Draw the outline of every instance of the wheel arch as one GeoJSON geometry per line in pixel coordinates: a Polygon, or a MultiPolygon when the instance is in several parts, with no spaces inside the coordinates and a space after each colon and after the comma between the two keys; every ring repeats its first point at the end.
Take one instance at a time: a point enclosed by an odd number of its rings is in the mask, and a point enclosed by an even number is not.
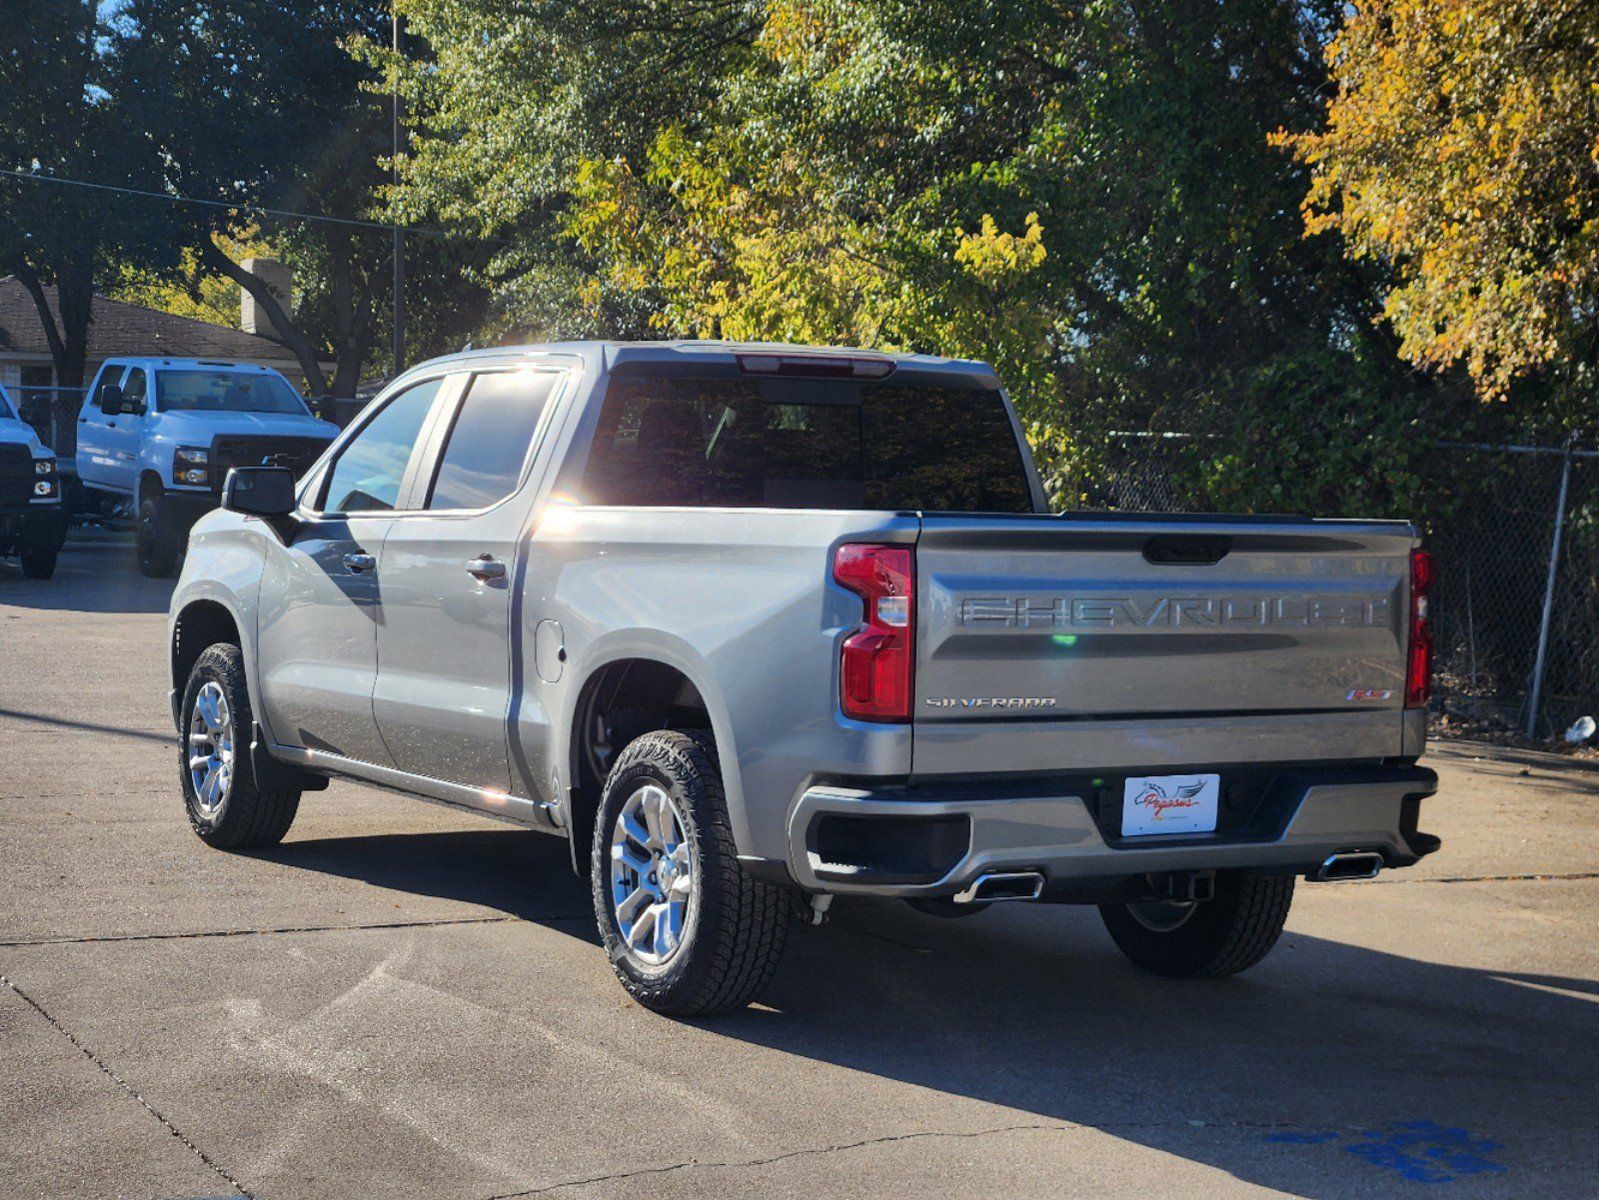
{"type": "MultiPolygon", "coordinates": [[[[264,725],[262,701],[255,657],[255,627],[251,607],[241,602],[240,595],[220,581],[203,577],[180,584],[170,608],[168,647],[171,705],[176,723],[184,689],[194,662],[208,645],[226,641],[240,647],[244,662],[247,690],[256,722],[264,725]]],[[[244,588],[244,595],[253,597],[258,577],[244,588]]]]}
{"type": "Polygon", "coordinates": [[[186,603],[173,617],[169,642],[169,665],[172,688],[175,696],[181,696],[195,662],[208,646],[224,641],[245,648],[240,627],[233,610],[215,598],[198,598],[186,603]]]}
{"type": "Polygon", "coordinates": [[[597,661],[585,675],[571,711],[564,752],[564,769],[570,785],[562,799],[566,809],[563,815],[571,842],[574,867],[582,874],[587,872],[589,843],[606,772],[629,740],[653,729],[709,728],[717,751],[730,808],[738,804],[736,773],[726,765],[736,763],[726,712],[720,711],[719,698],[700,673],[674,655],[634,648],[597,661]]]}

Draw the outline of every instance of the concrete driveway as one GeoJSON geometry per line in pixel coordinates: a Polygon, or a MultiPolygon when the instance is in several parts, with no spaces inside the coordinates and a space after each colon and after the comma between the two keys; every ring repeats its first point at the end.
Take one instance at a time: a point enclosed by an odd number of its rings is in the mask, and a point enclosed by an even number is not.
{"type": "Polygon", "coordinates": [[[1263,966],[1229,982],[1177,983],[1140,975],[1116,953],[1092,909],[1006,907],[948,922],[896,907],[842,907],[828,927],[798,934],[765,1006],[710,1023],[669,1022],[628,1003],[596,947],[586,892],[568,870],[563,843],[345,783],[308,797],[284,846],[244,857],[209,850],[189,833],[175,779],[177,745],[165,702],[164,585],[139,578],[125,542],[72,543],[53,583],[28,583],[11,564],[0,566],[0,1191],[17,1197],[202,1196],[838,1196],[1585,1196],[1599,1194],[1599,775],[1538,755],[1519,760],[1456,743],[1429,756],[1445,783],[1423,818],[1446,847],[1418,868],[1359,885],[1301,885],[1287,936],[1263,966]]]}

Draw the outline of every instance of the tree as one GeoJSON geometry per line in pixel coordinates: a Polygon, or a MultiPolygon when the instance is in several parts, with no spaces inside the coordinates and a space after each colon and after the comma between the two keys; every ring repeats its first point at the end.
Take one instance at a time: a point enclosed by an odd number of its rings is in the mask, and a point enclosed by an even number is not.
{"type": "MultiPolygon", "coordinates": [[[[160,162],[147,140],[139,137],[137,107],[124,86],[131,30],[108,6],[80,0],[39,0],[9,7],[0,37],[0,168],[51,177],[92,180],[154,190],[161,186],[160,162]]],[[[130,197],[119,201],[77,187],[0,177],[0,273],[14,274],[32,296],[51,352],[59,387],[82,387],[95,284],[108,260],[131,262],[156,275],[178,266],[177,239],[170,209],[159,203],[130,197]]],[[[58,393],[56,412],[62,452],[72,451],[76,399],[58,393]]]]}
{"type": "Polygon", "coordinates": [[[1357,5],[1325,54],[1338,91],[1327,106],[1326,129],[1278,136],[1314,172],[1304,207],[1308,234],[1336,230],[1352,258],[1384,262],[1397,274],[1381,305],[1407,359],[1430,368],[1464,364],[1484,398],[1504,399],[1518,378],[1543,377],[1564,398],[1564,423],[1593,419],[1592,397],[1599,373],[1599,9],[1590,0],[1370,0],[1357,5]]]}
{"type": "Polygon", "coordinates": [[[146,135],[161,148],[169,189],[224,206],[186,209],[187,242],[203,271],[249,291],[298,361],[312,391],[351,395],[369,360],[388,283],[389,239],[386,231],[364,227],[385,178],[380,159],[388,147],[389,123],[381,100],[362,89],[370,74],[342,50],[341,38],[373,33],[388,24],[388,5],[371,0],[233,0],[127,0],[120,17],[138,32],[127,56],[126,87],[142,97],[146,135]],[[222,248],[247,219],[295,268],[299,305],[281,305],[267,287],[222,248]],[[225,206],[233,204],[306,211],[335,221],[239,216],[225,206]],[[327,377],[321,361],[332,357],[335,371],[327,377]]]}
{"type": "Polygon", "coordinates": [[[1314,124],[1325,77],[1320,51],[1342,8],[1333,0],[1012,1],[799,0],[671,6],[640,0],[599,8],[523,3],[510,21],[487,0],[406,0],[440,67],[405,73],[420,135],[399,200],[413,211],[511,238],[516,249],[501,254],[500,302],[560,300],[524,309],[529,327],[680,334],[787,338],[971,355],[994,360],[1016,397],[1061,500],[1072,500],[1071,477],[1094,472],[1115,430],[1174,427],[1196,433],[1195,502],[1239,507],[1398,508],[1417,492],[1415,469],[1356,433],[1368,417],[1405,426],[1444,401],[1436,390],[1409,377],[1387,332],[1367,320],[1380,272],[1302,238],[1296,210],[1307,173],[1266,144],[1272,129],[1314,124]],[[1316,471],[1286,469],[1254,447],[1298,438],[1316,471]],[[565,285],[516,290],[529,277],[565,285]],[[1283,385],[1301,387],[1312,400],[1280,395],[1283,385]]]}

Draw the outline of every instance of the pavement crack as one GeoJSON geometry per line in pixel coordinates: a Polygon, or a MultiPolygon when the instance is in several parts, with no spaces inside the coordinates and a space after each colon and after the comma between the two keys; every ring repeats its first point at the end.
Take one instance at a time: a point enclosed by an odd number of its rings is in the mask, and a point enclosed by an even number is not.
{"type": "Polygon", "coordinates": [[[87,1046],[36,1000],[5,975],[0,975],[0,982],[36,1012],[72,1045],[86,1057],[122,1091],[128,1095],[194,1154],[212,1171],[243,1197],[253,1200],[253,1195],[234,1177],[210,1157],[171,1120],[122,1077],[94,1051],[87,1046]]]}
{"type": "Polygon", "coordinates": [[[593,917],[555,914],[523,917],[509,914],[494,914],[469,917],[409,920],[385,922],[292,926],[191,931],[49,937],[0,940],[0,948],[37,946],[206,939],[312,933],[442,927],[504,923],[554,924],[590,921],[593,917]]]}
{"type": "Polygon", "coordinates": [[[563,1181],[517,1192],[495,1194],[486,1200],[520,1200],[573,1188],[701,1168],[730,1169],[759,1167],[805,1157],[816,1157],[882,1145],[919,1140],[972,1140],[1020,1132],[1112,1132],[1124,1130],[1184,1127],[1213,1128],[1254,1132],[1363,1132],[1365,1126],[1308,1126],[1292,1123],[1261,1121],[1170,1118],[1157,1121],[1138,1121],[1093,1123],[1065,1121],[1028,1122],[968,1131],[914,1131],[821,1146],[805,1147],[761,1158],[738,1160],[709,1160],[695,1159],[563,1181]]]}
{"type": "Polygon", "coordinates": [[[1009,1133],[1042,1130],[1068,1131],[1082,1127],[1055,1121],[1011,1125],[971,1131],[915,1131],[817,1147],[806,1147],[762,1158],[743,1160],[704,1160],[696,1159],[564,1181],[528,1190],[494,1195],[487,1200],[518,1200],[571,1188],[699,1168],[719,1169],[760,1167],[802,1157],[827,1155],[879,1145],[924,1139],[973,1139],[1009,1133]]]}

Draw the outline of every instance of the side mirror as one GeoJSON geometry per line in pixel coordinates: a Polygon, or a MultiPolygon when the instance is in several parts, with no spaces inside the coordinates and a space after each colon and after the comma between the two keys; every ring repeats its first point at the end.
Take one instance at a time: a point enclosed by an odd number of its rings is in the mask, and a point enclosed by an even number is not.
{"type": "Polygon", "coordinates": [[[228,511],[271,519],[288,517],[296,507],[295,476],[287,467],[237,467],[230,469],[222,488],[221,507],[228,511]]]}
{"type": "Polygon", "coordinates": [[[120,384],[108,383],[102,387],[100,391],[98,405],[103,414],[110,416],[118,415],[122,410],[122,389],[120,384]]]}

